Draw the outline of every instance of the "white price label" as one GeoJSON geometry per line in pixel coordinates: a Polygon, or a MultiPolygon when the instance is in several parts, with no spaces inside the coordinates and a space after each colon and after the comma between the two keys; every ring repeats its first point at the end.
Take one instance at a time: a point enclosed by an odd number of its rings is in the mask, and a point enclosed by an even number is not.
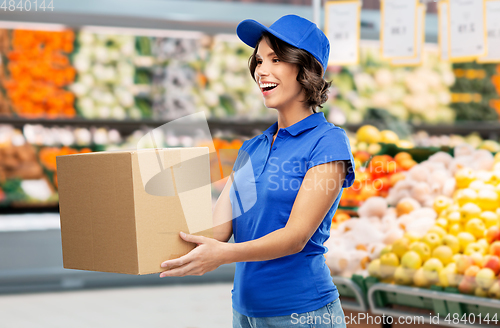
{"type": "Polygon", "coordinates": [[[412,0],[404,1],[398,0],[381,0],[381,24],[380,33],[382,58],[386,59],[403,58],[414,58],[417,54],[417,16],[418,0],[412,0]]]}
{"type": "Polygon", "coordinates": [[[330,51],[329,64],[338,65],[357,64],[359,60],[360,19],[361,3],[358,1],[331,1],[326,3],[325,8],[325,27],[326,33],[331,45],[330,51]]]}
{"type": "Polygon", "coordinates": [[[486,49],[485,42],[486,37],[484,23],[484,4],[483,0],[448,0],[449,9],[448,13],[449,17],[449,56],[450,60],[455,62],[462,61],[469,61],[485,54],[486,49]]]}
{"type": "Polygon", "coordinates": [[[448,10],[449,10],[447,2],[438,2],[438,24],[439,28],[438,33],[438,40],[440,52],[440,56],[441,60],[445,61],[449,61],[449,49],[448,30],[449,24],[448,17],[449,19],[448,10]]]}
{"type": "Polygon", "coordinates": [[[418,65],[422,63],[422,57],[423,48],[425,41],[425,19],[426,5],[419,5],[418,9],[417,26],[417,45],[416,47],[417,51],[417,55],[415,58],[405,59],[392,59],[391,64],[395,66],[414,66],[418,65]]]}
{"type": "Polygon", "coordinates": [[[500,62],[500,0],[486,0],[485,3],[486,8],[485,9],[486,14],[485,15],[487,35],[487,54],[484,56],[478,57],[477,61],[482,63],[489,62],[500,62]]]}

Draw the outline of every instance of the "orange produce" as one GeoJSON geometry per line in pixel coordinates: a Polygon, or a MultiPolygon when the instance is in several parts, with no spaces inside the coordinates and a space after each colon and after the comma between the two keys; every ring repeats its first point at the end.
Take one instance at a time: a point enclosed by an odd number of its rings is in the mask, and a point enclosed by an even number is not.
{"type": "Polygon", "coordinates": [[[11,103],[12,109],[20,116],[28,118],[46,117],[50,118],[61,117],[74,117],[76,113],[74,109],[74,95],[64,88],[75,80],[76,71],[70,64],[68,56],[73,50],[74,33],[70,30],[58,32],[48,31],[14,30],[12,34],[12,51],[6,54],[9,61],[7,67],[10,76],[2,81],[11,103]]]}

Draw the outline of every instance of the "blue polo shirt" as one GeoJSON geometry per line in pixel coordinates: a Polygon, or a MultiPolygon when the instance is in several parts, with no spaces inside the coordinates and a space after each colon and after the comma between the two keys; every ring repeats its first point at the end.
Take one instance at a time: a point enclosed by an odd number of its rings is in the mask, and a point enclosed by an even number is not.
{"type": "MultiPolygon", "coordinates": [[[[233,168],[235,172],[230,194],[233,216],[232,225],[235,243],[239,243],[257,239],[285,226],[287,222],[304,176],[311,167],[332,161],[343,160],[349,161],[347,177],[342,188],[350,187],[354,180],[354,161],[351,153],[349,141],[344,130],[328,122],[321,111],[309,116],[287,128],[280,129],[271,149],[272,139],[278,127],[277,121],[262,134],[244,142],[238,153],[237,159],[233,168]]],[[[266,261],[237,262],[232,293],[232,304],[234,309],[240,313],[251,317],[279,316],[312,311],[320,308],[339,297],[338,291],[331,278],[329,269],[326,265],[324,254],[329,250],[322,244],[329,238],[332,218],[338,206],[342,193],[340,193],[318,228],[300,253],[266,261]]]]}

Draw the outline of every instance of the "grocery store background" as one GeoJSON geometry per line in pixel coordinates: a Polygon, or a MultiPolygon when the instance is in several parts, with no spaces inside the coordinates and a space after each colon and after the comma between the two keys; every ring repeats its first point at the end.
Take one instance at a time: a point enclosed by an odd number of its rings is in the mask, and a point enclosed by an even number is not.
{"type": "MultiPolygon", "coordinates": [[[[9,9],[10,1],[0,3],[0,327],[210,327],[231,327],[231,291],[235,265],[225,265],[201,277],[163,278],[63,269],[58,202],[56,156],[76,153],[135,148],[138,140],[152,129],[183,116],[202,111],[206,114],[216,150],[238,149],[243,141],[261,133],[277,120],[277,111],[264,108],[260,93],[248,73],[247,62],[252,50],[237,39],[234,31],[239,21],[250,17],[269,25],[284,14],[295,13],[325,26],[325,0],[207,1],[128,0],[45,1],[34,10],[9,9]]],[[[380,57],[380,0],[363,0],[360,18],[359,64],[342,66],[330,65],[325,78],[333,81],[329,99],[321,110],[329,121],[343,127],[349,135],[357,169],[355,186],[345,191],[333,223],[327,260],[347,315],[367,313],[379,319],[349,324],[358,327],[390,326],[384,318],[441,315],[441,325],[484,326],[497,325],[500,314],[500,154],[500,79],[500,66],[496,63],[481,64],[474,58],[455,64],[440,58],[437,3],[425,0],[426,10],[422,62],[415,66],[395,66],[380,57]]],[[[191,147],[205,144],[192,130],[183,135],[165,133],[163,147],[191,147]]],[[[212,194],[214,203],[227,179],[215,181],[216,173],[232,168],[235,158],[227,157],[212,163],[212,194]]],[[[500,35],[497,31],[488,31],[491,38],[500,35]]]]}

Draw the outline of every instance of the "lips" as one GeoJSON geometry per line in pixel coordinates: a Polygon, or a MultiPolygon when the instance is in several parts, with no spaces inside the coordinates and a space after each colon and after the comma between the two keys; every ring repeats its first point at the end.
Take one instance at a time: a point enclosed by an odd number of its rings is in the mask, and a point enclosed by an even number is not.
{"type": "Polygon", "coordinates": [[[265,82],[261,82],[260,84],[260,88],[263,93],[264,94],[268,94],[278,86],[278,84],[277,83],[265,82]]]}

